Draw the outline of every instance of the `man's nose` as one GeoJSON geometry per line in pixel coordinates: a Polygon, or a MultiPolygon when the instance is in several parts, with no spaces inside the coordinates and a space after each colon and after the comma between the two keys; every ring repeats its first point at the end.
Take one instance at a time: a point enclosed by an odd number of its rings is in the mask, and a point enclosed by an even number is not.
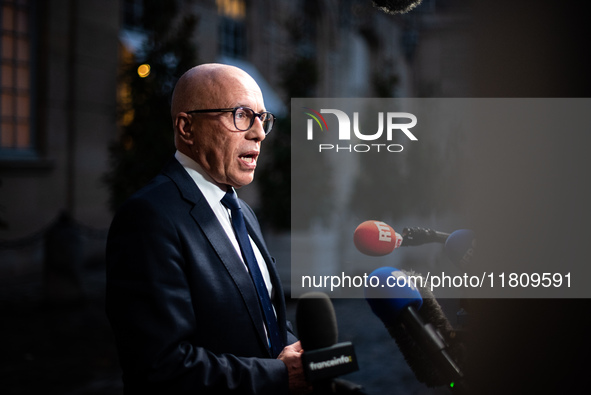
{"type": "Polygon", "coordinates": [[[255,117],[255,119],[252,126],[248,131],[247,136],[247,138],[251,139],[255,139],[259,141],[261,141],[265,139],[266,135],[261,121],[259,117],[255,117]]]}

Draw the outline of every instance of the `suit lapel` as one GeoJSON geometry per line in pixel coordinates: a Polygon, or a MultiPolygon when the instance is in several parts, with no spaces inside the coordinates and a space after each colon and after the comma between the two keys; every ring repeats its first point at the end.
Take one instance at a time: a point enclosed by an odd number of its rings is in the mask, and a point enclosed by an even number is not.
{"type": "MultiPolygon", "coordinates": [[[[241,294],[253,323],[257,329],[262,344],[268,344],[263,323],[264,319],[259,306],[259,299],[251,278],[224,231],[204,196],[180,163],[175,158],[162,172],[175,182],[184,198],[194,204],[190,214],[205,235],[237,287],[241,294]]],[[[270,357],[270,351],[265,347],[268,351],[270,357]]]]}

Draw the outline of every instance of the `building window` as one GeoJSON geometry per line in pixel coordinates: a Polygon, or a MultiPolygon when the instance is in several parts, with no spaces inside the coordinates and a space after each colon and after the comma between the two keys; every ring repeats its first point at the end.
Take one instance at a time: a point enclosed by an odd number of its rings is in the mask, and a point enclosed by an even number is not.
{"type": "Polygon", "coordinates": [[[218,14],[221,18],[220,25],[220,51],[221,55],[236,58],[246,58],[246,26],[245,22],[246,12],[246,5],[244,0],[216,0],[218,14]]]}
{"type": "Polygon", "coordinates": [[[15,156],[25,154],[31,154],[34,147],[32,126],[31,95],[31,45],[31,0],[0,0],[0,29],[1,33],[0,48],[1,61],[0,82],[0,107],[1,111],[0,130],[0,156],[15,156]]]}

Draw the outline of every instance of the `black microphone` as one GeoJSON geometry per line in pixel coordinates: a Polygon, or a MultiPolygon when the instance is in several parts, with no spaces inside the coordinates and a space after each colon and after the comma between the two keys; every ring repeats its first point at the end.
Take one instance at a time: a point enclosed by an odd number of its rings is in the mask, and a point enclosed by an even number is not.
{"type": "Polygon", "coordinates": [[[416,227],[410,228],[403,228],[402,235],[403,239],[401,245],[402,246],[416,246],[424,244],[436,242],[439,243],[445,243],[448,238],[450,234],[442,232],[436,231],[432,229],[416,227]]]}
{"type": "Polygon", "coordinates": [[[406,13],[418,6],[423,0],[372,0],[374,7],[375,7],[389,14],[399,14],[406,13]]]}
{"type": "Polygon", "coordinates": [[[456,361],[464,354],[463,346],[459,341],[451,343],[455,336],[455,332],[447,319],[433,295],[428,289],[421,276],[414,273],[407,273],[391,267],[384,267],[371,272],[370,277],[376,277],[380,279],[379,286],[365,288],[365,297],[372,310],[384,324],[391,336],[396,342],[405,359],[419,381],[430,387],[445,385],[454,386],[456,390],[460,387],[466,389],[463,371],[456,361]],[[425,299],[421,296],[421,291],[425,292],[425,299]]]}
{"type": "MultiPolygon", "coordinates": [[[[302,361],[306,380],[312,384],[316,393],[324,394],[347,393],[343,390],[345,381],[335,381],[333,378],[359,370],[357,360],[353,346],[351,342],[337,343],[338,337],[338,332],[335,313],[331,300],[326,294],[319,292],[311,292],[300,296],[296,310],[296,323],[300,340],[303,348],[302,361]]],[[[361,393],[357,385],[357,392],[348,393],[361,393]]]]}

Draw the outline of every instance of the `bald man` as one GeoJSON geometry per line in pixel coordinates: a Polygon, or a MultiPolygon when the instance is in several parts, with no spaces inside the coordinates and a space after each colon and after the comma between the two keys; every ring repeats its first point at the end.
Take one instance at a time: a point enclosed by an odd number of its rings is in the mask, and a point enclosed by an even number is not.
{"type": "Polygon", "coordinates": [[[263,240],[257,219],[248,205],[240,201],[253,252],[271,302],[280,340],[272,340],[258,294],[232,225],[231,212],[220,200],[253,180],[262,141],[273,126],[274,116],[265,110],[262,94],[256,82],[241,69],[221,64],[207,64],[192,68],[180,78],[174,90],[171,105],[176,153],[160,174],[127,201],[118,211],[111,226],[107,243],[107,287],[106,310],[114,332],[122,367],[125,393],[202,394],[293,394],[307,392],[300,357],[302,349],[285,317],[285,301],[274,263],[263,240]]]}

